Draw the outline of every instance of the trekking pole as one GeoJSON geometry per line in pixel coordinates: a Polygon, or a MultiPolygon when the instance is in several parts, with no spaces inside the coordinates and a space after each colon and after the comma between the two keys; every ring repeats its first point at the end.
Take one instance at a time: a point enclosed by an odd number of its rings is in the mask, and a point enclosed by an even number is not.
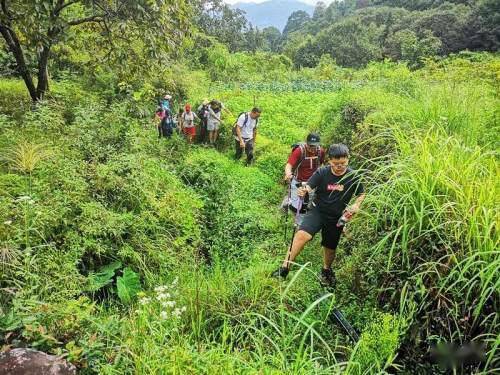
{"type": "Polygon", "coordinates": [[[291,194],[291,185],[292,181],[291,180],[289,181],[287,191],[288,189],[286,206],[285,213],[285,223],[284,238],[284,242],[286,242],[287,237],[287,233],[288,225],[287,227],[288,221],[289,209],[291,194]]]}
{"type": "Polygon", "coordinates": [[[304,198],[300,196],[298,204],[295,217],[294,226],[290,243],[288,250],[287,259],[287,268],[289,268],[290,264],[289,265],[290,260],[292,247],[294,238],[297,230],[298,225],[298,221],[302,207],[304,198]]]}
{"type": "Polygon", "coordinates": [[[334,308],[329,316],[331,321],[335,324],[338,325],[343,328],[354,344],[358,342],[360,337],[359,334],[346,319],[339,309],[335,308],[334,308]]]}

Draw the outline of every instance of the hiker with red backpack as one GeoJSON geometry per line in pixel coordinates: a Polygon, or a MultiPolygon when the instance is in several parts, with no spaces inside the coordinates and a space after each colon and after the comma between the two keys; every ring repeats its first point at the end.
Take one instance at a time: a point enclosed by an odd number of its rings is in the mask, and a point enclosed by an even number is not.
{"type": "MultiPolygon", "coordinates": [[[[320,145],[320,136],[316,133],[309,133],[305,143],[300,143],[292,145],[292,151],[285,167],[285,180],[289,185],[289,190],[288,195],[284,201],[283,207],[296,213],[299,205],[298,187],[299,183],[306,182],[324,162],[325,156],[325,151],[320,145]]],[[[298,221],[299,226],[303,215],[306,211],[310,197],[307,194],[299,210],[298,221]]]]}
{"type": "Polygon", "coordinates": [[[239,115],[236,122],[233,127],[233,135],[235,139],[235,147],[236,151],[235,156],[236,160],[240,159],[244,150],[246,154],[246,165],[250,165],[254,158],[253,151],[257,133],[258,122],[262,111],[259,107],[255,107],[249,112],[244,112],[239,115]]]}

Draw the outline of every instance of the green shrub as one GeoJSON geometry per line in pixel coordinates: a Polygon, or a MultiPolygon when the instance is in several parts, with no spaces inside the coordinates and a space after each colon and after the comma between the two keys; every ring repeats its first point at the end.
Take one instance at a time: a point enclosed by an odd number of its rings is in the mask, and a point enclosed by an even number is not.
{"type": "Polygon", "coordinates": [[[346,372],[347,374],[379,373],[386,369],[394,360],[399,343],[399,324],[397,319],[393,316],[389,314],[382,314],[379,318],[372,322],[368,328],[362,334],[360,340],[352,352],[346,372]]]}

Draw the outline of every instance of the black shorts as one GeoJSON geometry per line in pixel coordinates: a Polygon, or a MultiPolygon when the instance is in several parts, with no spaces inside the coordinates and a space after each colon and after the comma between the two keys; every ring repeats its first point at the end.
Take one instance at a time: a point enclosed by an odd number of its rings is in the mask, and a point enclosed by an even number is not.
{"type": "Polygon", "coordinates": [[[340,239],[344,227],[337,227],[338,218],[330,217],[323,214],[316,208],[312,208],[305,216],[298,230],[302,230],[313,236],[321,230],[322,234],[322,240],[321,245],[330,249],[336,249],[340,239]]]}

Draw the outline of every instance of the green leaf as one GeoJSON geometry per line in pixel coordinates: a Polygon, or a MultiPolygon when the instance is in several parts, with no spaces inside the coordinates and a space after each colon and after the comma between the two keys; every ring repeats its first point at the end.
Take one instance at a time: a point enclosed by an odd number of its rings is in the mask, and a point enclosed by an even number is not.
{"type": "Polygon", "coordinates": [[[112,280],[115,274],[115,271],[121,267],[122,263],[120,261],[116,261],[100,268],[98,272],[89,274],[87,280],[88,278],[88,286],[87,290],[91,292],[95,292],[105,286],[109,284],[112,280]]]}
{"type": "Polygon", "coordinates": [[[128,267],[123,270],[123,276],[117,277],[117,285],[118,295],[123,304],[128,304],[135,297],[140,290],[141,286],[138,274],[128,267]]]}

